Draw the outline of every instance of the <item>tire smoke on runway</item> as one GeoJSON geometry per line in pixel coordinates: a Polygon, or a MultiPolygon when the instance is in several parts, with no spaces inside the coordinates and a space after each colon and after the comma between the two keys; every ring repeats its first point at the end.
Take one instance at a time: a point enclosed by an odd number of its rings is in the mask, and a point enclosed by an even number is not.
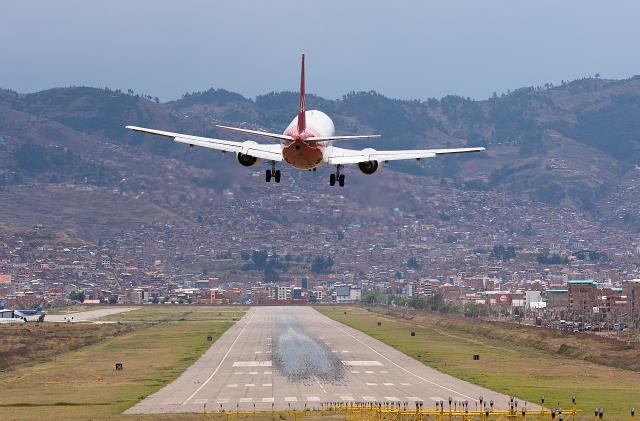
{"type": "Polygon", "coordinates": [[[331,351],[328,346],[307,334],[303,326],[299,324],[297,320],[285,311],[279,311],[276,317],[276,331],[274,336],[272,352],[273,364],[276,369],[291,382],[305,382],[316,379],[323,382],[336,382],[342,379],[345,373],[344,367],[338,356],[331,351]]]}

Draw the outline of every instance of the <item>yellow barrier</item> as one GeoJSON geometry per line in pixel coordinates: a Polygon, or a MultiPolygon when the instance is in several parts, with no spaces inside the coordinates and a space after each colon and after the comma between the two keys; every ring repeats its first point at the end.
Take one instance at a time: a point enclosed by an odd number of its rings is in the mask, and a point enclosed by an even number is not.
{"type": "MultiPolygon", "coordinates": [[[[540,421],[544,420],[563,421],[576,420],[578,412],[574,406],[571,410],[553,409],[544,408],[532,410],[525,407],[517,408],[517,402],[512,401],[509,409],[503,410],[494,409],[487,406],[482,409],[469,409],[467,403],[461,403],[455,407],[446,407],[442,403],[434,408],[425,408],[420,404],[411,409],[407,403],[323,403],[320,409],[294,410],[252,411],[236,410],[204,413],[212,420],[247,420],[251,419],[292,420],[318,419],[356,421],[451,421],[455,420],[464,421],[540,421]]],[[[596,416],[596,420],[604,418],[596,416]]]]}

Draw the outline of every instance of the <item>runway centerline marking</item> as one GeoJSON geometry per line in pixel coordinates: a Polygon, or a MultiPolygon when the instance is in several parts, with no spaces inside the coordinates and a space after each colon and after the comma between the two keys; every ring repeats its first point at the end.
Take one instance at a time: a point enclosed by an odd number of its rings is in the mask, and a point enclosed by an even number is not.
{"type": "Polygon", "coordinates": [[[226,398],[219,398],[221,399],[217,399],[217,403],[220,404],[222,404],[229,403],[230,399],[226,398]]]}
{"type": "Polygon", "coordinates": [[[297,402],[297,397],[285,397],[284,400],[286,402],[297,402]]]}
{"type": "Polygon", "coordinates": [[[254,317],[256,312],[255,311],[251,313],[251,318],[247,322],[242,328],[216,368],[213,372],[207,379],[207,380],[200,385],[182,404],[185,405],[203,388],[207,385],[219,370],[231,351],[238,340],[248,325],[250,324],[254,317]]]}
{"type": "Polygon", "coordinates": [[[373,396],[362,396],[363,400],[368,401],[376,401],[376,398],[373,396]]]}
{"type": "MultiPolygon", "coordinates": [[[[459,392],[455,390],[439,384],[416,374],[398,364],[375,349],[362,341],[349,332],[340,327],[341,324],[330,319],[328,319],[335,323],[335,328],[345,334],[349,336],[372,351],[392,364],[401,370],[425,382],[461,396],[478,403],[478,400],[472,397],[459,392]]],[[[331,323],[323,320],[327,325],[331,326],[331,323]]],[[[321,315],[322,317],[327,318],[327,316],[321,315]]]]}
{"type": "Polygon", "coordinates": [[[251,403],[253,399],[253,398],[250,397],[239,398],[239,403],[251,403]]]}

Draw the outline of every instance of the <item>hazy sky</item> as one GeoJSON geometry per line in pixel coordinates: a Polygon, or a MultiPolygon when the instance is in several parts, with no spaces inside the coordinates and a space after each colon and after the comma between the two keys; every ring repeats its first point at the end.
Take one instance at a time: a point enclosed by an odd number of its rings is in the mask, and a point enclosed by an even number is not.
{"type": "Polygon", "coordinates": [[[375,90],[390,97],[423,99],[451,94],[483,98],[518,87],[568,80],[596,73],[608,78],[625,78],[640,73],[640,1],[543,0],[527,1],[443,0],[439,1],[267,0],[196,1],[126,0],[93,1],[81,0],[0,0],[0,87],[29,92],[58,86],[85,85],[136,90],[167,100],[177,98],[185,92],[220,87],[251,97],[272,91],[297,90],[300,52],[307,52],[307,90],[331,99],[353,90],[375,90]]]}

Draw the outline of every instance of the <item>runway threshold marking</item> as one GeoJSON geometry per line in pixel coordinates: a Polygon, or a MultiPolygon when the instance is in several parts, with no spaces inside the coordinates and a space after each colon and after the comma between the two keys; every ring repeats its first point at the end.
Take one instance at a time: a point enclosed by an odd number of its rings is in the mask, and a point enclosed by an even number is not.
{"type": "MultiPolygon", "coordinates": [[[[349,336],[372,351],[373,352],[386,360],[401,370],[425,382],[461,396],[478,403],[478,400],[470,396],[464,394],[455,390],[439,384],[435,382],[429,380],[419,375],[414,373],[398,364],[375,349],[362,341],[349,332],[341,328],[339,322],[334,322],[332,319],[331,321],[335,323],[335,326],[331,326],[331,323],[324,321],[328,325],[335,328],[345,334],[349,336]]],[[[328,318],[325,316],[320,314],[321,317],[328,318]]]]}
{"type": "Polygon", "coordinates": [[[251,318],[247,322],[242,328],[216,368],[210,376],[181,404],[185,405],[201,390],[206,386],[217,373],[228,356],[236,343],[246,328],[252,321],[255,315],[255,311],[251,313],[251,318]]]}
{"type": "Polygon", "coordinates": [[[236,361],[233,363],[233,367],[271,367],[272,365],[272,361],[268,360],[256,360],[252,361],[236,361]]]}
{"type": "Polygon", "coordinates": [[[307,401],[312,402],[319,402],[320,400],[320,398],[316,396],[307,396],[306,399],[307,401]]]}
{"type": "Polygon", "coordinates": [[[352,366],[383,366],[382,362],[376,361],[371,361],[351,360],[344,360],[341,362],[345,365],[352,366]]]}

